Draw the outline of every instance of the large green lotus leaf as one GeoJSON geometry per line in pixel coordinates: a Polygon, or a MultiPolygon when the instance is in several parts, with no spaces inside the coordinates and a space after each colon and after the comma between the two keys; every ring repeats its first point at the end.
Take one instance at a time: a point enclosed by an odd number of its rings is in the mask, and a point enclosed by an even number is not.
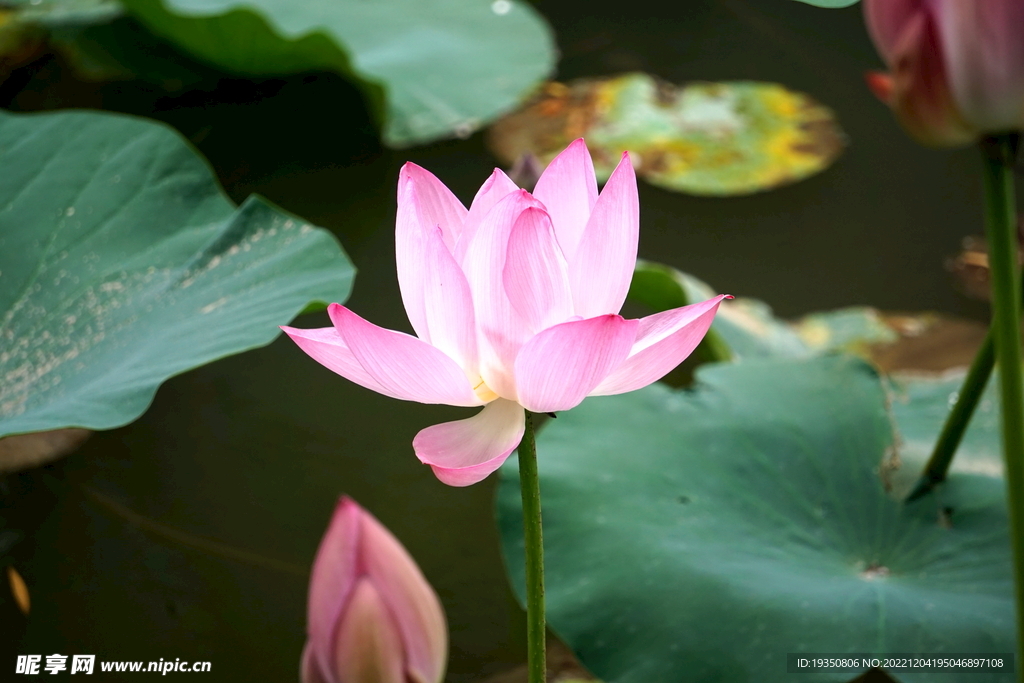
{"type": "MultiPolygon", "coordinates": [[[[823,652],[1012,652],[1014,640],[1013,584],[1003,481],[987,475],[955,472],[943,488],[943,513],[932,499],[904,505],[886,495],[878,472],[893,442],[893,428],[880,378],[866,363],[847,355],[804,359],[771,359],[702,366],[695,389],[679,392],[658,384],[631,394],[590,400],[546,425],[538,444],[544,513],[549,622],[594,673],[609,683],[664,681],[788,681],[785,654],[823,652]]],[[[503,470],[497,505],[503,545],[514,587],[523,594],[523,549],[516,459],[510,459],[503,470]]],[[[808,673],[799,677],[809,683],[847,680],[851,674],[808,673]]],[[[948,674],[904,673],[901,681],[948,681],[948,674]]],[[[908,401],[904,411],[932,411],[934,396],[908,401]]],[[[1011,681],[1009,674],[985,674],[987,681],[1011,681]]]]}
{"type": "Polygon", "coordinates": [[[169,377],[221,357],[268,344],[279,332],[277,325],[286,323],[311,302],[342,301],[350,291],[354,269],[333,236],[253,196],[237,209],[223,193],[203,160],[174,132],[162,125],[124,116],[78,112],[37,115],[0,114],[0,330],[0,436],[68,427],[111,428],[132,421],[146,409],[161,382],[169,377]]]}
{"type": "Polygon", "coordinates": [[[334,70],[364,81],[375,99],[385,96],[384,139],[389,145],[402,146],[457,134],[466,136],[483,123],[517,105],[523,95],[552,71],[555,61],[554,39],[544,20],[527,3],[516,0],[383,0],[375,2],[360,0],[122,0],[130,12],[156,33],[206,61],[242,75],[278,74],[311,70],[334,70]]]}
{"type": "MultiPolygon", "coordinates": [[[[737,358],[778,356],[785,357],[804,357],[838,350],[857,351],[869,344],[893,341],[899,336],[882,321],[876,310],[864,307],[855,307],[811,314],[792,324],[776,317],[768,305],[756,299],[740,297],[722,304],[712,327],[737,358]]],[[[720,293],[698,278],[665,265],[638,259],[628,297],[658,312],[708,299],[720,293]]]]}

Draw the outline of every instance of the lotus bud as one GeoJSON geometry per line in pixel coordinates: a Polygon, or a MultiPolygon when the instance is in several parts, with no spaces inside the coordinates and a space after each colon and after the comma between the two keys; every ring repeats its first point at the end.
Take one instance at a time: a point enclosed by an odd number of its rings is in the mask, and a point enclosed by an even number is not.
{"type": "Polygon", "coordinates": [[[310,581],[308,605],[308,638],[302,657],[300,676],[302,683],[440,683],[443,679],[447,660],[448,638],[446,622],[439,599],[408,552],[382,524],[350,498],[344,497],[339,502],[315,557],[310,581]]]}
{"type": "Polygon", "coordinates": [[[955,146],[971,143],[987,135],[1012,132],[1024,129],[1024,0],[864,0],[864,12],[869,31],[877,49],[889,68],[889,74],[869,74],[868,83],[875,95],[891,107],[905,129],[922,143],[937,146],[955,146]]]}

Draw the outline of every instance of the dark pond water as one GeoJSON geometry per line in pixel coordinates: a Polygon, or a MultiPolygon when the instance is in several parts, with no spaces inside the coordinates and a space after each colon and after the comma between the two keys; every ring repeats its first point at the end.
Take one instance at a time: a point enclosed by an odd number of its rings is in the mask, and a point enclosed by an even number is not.
{"type": "MultiPolygon", "coordinates": [[[[34,610],[28,622],[11,611],[19,652],[95,653],[110,659],[209,658],[218,672],[211,680],[294,681],[304,632],[305,574],[337,495],[348,492],[379,517],[407,545],[442,598],[450,622],[452,646],[449,681],[461,683],[516,665],[525,658],[523,617],[506,585],[492,515],[494,479],[464,490],[444,487],[413,456],[410,442],[419,428],[466,415],[465,411],[393,401],[350,384],[313,363],[284,338],[268,347],[229,358],[167,382],[146,414],[131,426],[95,435],[78,453],[55,465],[11,479],[8,512],[29,535],[14,555],[33,592],[34,610]]],[[[899,310],[929,309],[982,318],[986,310],[955,291],[943,264],[964,235],[981,232],[979,190],[974,153],[925,150],[909,141],[863,84],[863,71],[880,65],[863,29],[859,8],[827,12],[786,0],[691,0],[674,2],[537,2],[553,25],[562,54],[559,79],[643,69],[672,81],[737,79],[775,81],[810,94],[836,111],[850,144],[833,168],[802,183],[768,193],[726,200],[689,197],[641,185],[641,256],[680,267],[735,295],[757,295],[786,316],[859,303],[899,310]]],[[[410,159],[434,171],[467,203],[494,163],[480,136],[402,151],[380,149],[358,92],[337,77],[317,74],[257,83],[232,80],[195,64],[199,90],[174,95],[141,80],[100,86],[76,81],[58,58],[47,58],[22,70],[0,87],[0,105],[19,111],[88,106],[154,117],[174,125],[207,156],[234,200],[255,192],[336,233],[360,270],[349,306],[382,326],[408,330],[395,279],[393,236],[395,182],[401,163],[410,159]]],[[[299,318],[297,326],[326,326],[324,314],[299,318]]]]}

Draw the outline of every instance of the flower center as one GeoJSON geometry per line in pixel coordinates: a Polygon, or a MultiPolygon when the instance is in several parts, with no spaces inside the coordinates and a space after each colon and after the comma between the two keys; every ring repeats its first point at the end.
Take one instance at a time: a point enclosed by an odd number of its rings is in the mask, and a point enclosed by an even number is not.
{"type": "Polygon", "coordinates": [[[481,377],[478,383],[473,387],[473,390],[477,396],[482,402],[487,403],[499,398],[498,394],[488,387],[482,377],[481,377]]]}

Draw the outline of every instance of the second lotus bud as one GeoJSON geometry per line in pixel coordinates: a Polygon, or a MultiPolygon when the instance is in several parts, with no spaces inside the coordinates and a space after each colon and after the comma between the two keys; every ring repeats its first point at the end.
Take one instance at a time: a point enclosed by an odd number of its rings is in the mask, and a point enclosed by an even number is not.
{"type": "Polygon", "coordinates": [[[448,644],[447,626],[439,599],[407,551],[383,525],[347,496],[340,501],[317,553],[310,581],[308,611],[308,638],[301,662],[301,683],[440,683],[444,678],[448,644]]]}

